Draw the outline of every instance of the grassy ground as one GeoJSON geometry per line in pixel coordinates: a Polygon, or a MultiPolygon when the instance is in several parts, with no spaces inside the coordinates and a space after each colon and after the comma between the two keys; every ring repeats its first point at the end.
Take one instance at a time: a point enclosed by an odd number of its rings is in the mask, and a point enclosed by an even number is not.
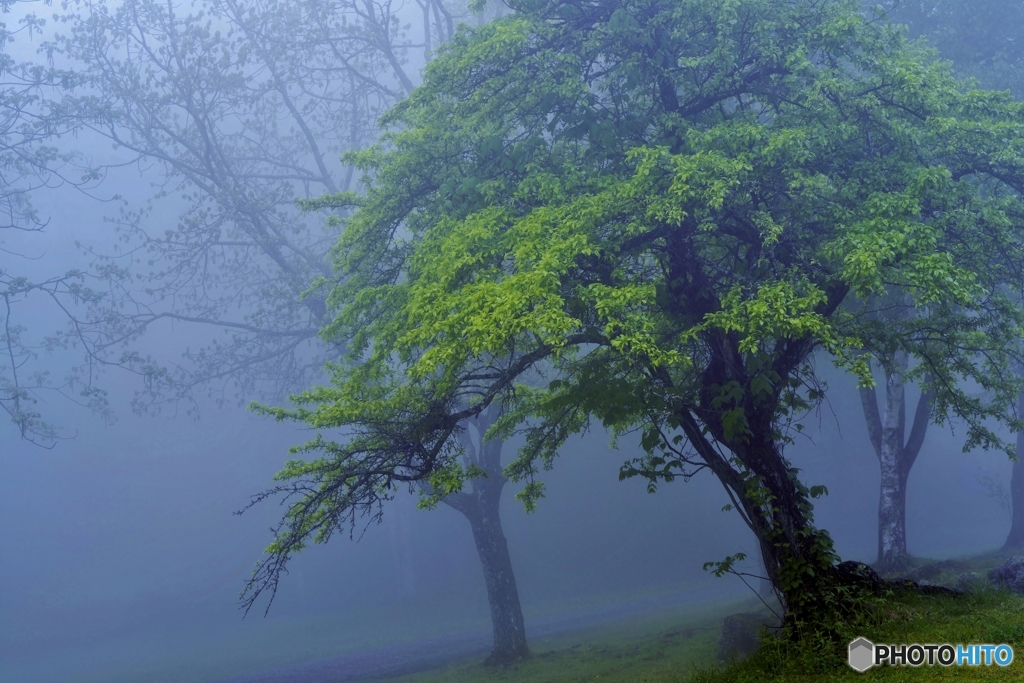
{"type": "Polygon", "coordinates": [[[876,643],[904,644],[909,643],[1008,643],[1015,648],[1015,662],[1007,667],[990,666],[968,667],[877,667],[859,675],[845,664],[845,653],[826,654],[824,648],[789,646],[769,640],[749,659],[718,671],[703,671],[690,678],[695,683],[753,683],[871,681],[930,681],[934,680],[983,681],[1024,680],[1024,598],[989,589],[964,597],[902,595],[890,597],[879,609],[874,622],[862,626],[858,634],[876,643]]]}
{"type": "MultiPolygon", "coordinates": [[[[845,664],[845,651],[810,642],[798,647],[767,638],[759,650],[746,660],[727,665],[717,660],[718,639],[723,615],[756,608],[754,603],[725,605],[670,622],[622,624],[602,630],[576,634],[570,639],[533,643],[534,658],[507,669],[486,669],[473,662],[394,679],[390,683],[570,683],[596,681],[607,683],[754,683],[868,681],[925,681],[936,680],[983,681],[1024,680],[1024,598],[986,587],[962,597],[926,596],[904,592],[887,596],[874,607],[869,618],[851,631],[850,637],[863,636],[876,643],[1007,643],[1014,646],[1015,662],[1008,667],[879,667],[859,675],[845,664]]],[[[962,561],[918,562],[906,573],[938,583],[953,583],[960,572],[976,571],[981,575],[1004,559],[991,555],[962,561]]]]}
{"type": "Polygon", "coordinates": [[[717,642],[722,618],[728,613],[753,609],[753,603],[741,602],[653,621],[641,619],[549,639],[531,641],[533,658],[506,669],[482,668],[478,661],[456,664],[442,669],[390,679],[388,683],[571,683],[587,681],[634,683],[669,683],[686,680],[688,676],[713,665],[717,652],[717,642]]]}

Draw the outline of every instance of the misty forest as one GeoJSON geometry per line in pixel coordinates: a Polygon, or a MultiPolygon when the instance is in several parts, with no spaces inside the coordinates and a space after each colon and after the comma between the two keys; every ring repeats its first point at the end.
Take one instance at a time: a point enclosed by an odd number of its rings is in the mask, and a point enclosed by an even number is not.
{"type": "Polygon", "coordinates": [[[0,0],[0,679],[6,683],[268,683],[556,681],[728,682],[1018,678],[1021,665],[903,667],[900,662],[857,664],[853,642],[1024,645],[1024,325],[1024,1],[992,0],[0,0]]]}

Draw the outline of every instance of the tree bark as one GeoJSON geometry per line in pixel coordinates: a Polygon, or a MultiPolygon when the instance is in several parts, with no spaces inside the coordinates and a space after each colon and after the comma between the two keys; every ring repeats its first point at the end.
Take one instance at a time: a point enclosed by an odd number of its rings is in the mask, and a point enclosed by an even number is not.
{"type": "MultiPolygon", "coordinates": [[[[1004,552],[1024,549],[1024,464],[1021,459],[1024,455],[1024,432],[1018,432],[1016,444],[1017,452],[1017,460],[1013,461],[1010,488],[1011,510],[1011,528],[1003,547],[1004,552]]],[[[1024,393],[1018,396],[1018,415],[1024,415],[1024,393]]]]}
{"type": "Polygon", "coordinates": [[[906,569],[910,560],[906,542],[906,490],[907,478],[900,469],[897,458],[890,453],[882,459],[878,521],[878,550],[876,568],[881,573],[889,573],[906,569]]]}
{"type": "Polygon", "coordinates": [[[484,442],[482,437],[500,414],[500,407],[494,406],[471,422],[479,436],[475,444],[467,430],[462,439],[468,461],[487,473],[486,477],[472,480],[469,490],[446,496],[443,501],[466,517],[470,524],[486,585],[493,629],[493,649],[484,664],[501,665],[528,658],[530,654],[516,581],[506,540],[500,520],[500,498],[506,479],[502,476],[501,459],[502,440],[496,439],[484,442]]]}
{"type": "MultiPolygon", "coordinates": [[[[721,481],[733,505],[758,540],[766,572],[783,606],[786,635],[797,639],[812,633],[839,640],[837,617],[856,608],[858,603],[836,565],[838,558],[828,532],[813,526],[812,492],[800,480],[798,471],[784,456],[779,422],[793,379],[799,380],[801,368],[815,348],[811,337],[778,338],[770,348],[755,352],[741,349],[739,332],[712,327],[701,334],[704,366],[696,386],[696,402],[685,398],[690,389],[681,389],[666,368],[648,365],[653,383],[673,407],[658,446],[697,471],[706,467],[721,481]],[[669,434],[679,428],[685,438],[679,442],[669,434]]],[[[666,237],[668,262],[666,310],[671,314],[700,317],[720,310],[720,299],[702,264],[695,259],[689,243],[694,232],[669,230],[666,237]]],[[[829,287],[819,313],[829,315],[844,301],[847,285],[836,282],[829,287]]],[[[731,558],[719,564],[716,573],[731,571],[731,558]]],[[[662,417],[656,413],[651,416],[652,424],[661,430],[662,417]]]]}
{"type": "MultiPolygon", "coordinates": [[[[766,573],[784,609],[784,625],[789,636],[799,638],[808,633],[827,633],[832,637],[839,637],[833,626],[836,614],[853,606],[846,592],[838,590],[841,577],[835,569],[836,554],[829,533],[814,526],[810,491],[800,482],[797,469],[784,457],[778,437],[777,417],[783,388],[796,367],[812,350],[808,339],[789,339],[776,345],[770,365],[748,366],[754,362],[740,351],[738,334],[717,330],[709,332],[704,339],[709,355],[700,379],[696,405],[681,399],[668,427],[682,430],[687,446],[677,446],[667,433],[662,435],[662,447],[675,452],[680,461],[710,469],[723,485],[733,505],[758,540],[766,573]],[[754,391],[753,381],[770,373],[773,392],[754,391]],[[688,449],[692,448],[699,460],[694,460],[688,449]]],[[[702,273],[682,260],[672,264],[680,298],[696,302],[701,296],[702,273]],[[691,285],[685,278],[697,278],[691,285]]],[[[675,390],[673,378],[663,369],[651,367],[652,376],[671,392],[675,390]]],[[[718,573],[731,571],[731,560],[719,564],[718,573]]],[[[706,296],[704,305],[712,311],[717,303],[706,296]]]]}
{"type": "Polygon", "coordinates": [[[809,492],[799,481],[797,471],[782,454],[775,440],[771,422],[763,408],[755,408],[748,413],[747,425],[756,426],[740,439],[726,436],[718,409],[702,408],[702,421],[711,437],[731,451],[735,457],[729,458],[710,441],[700,423],[688,412],[680,412],[680,427],[697,454],[719,479],[746,523],[758,539],[765,570],[785,611],[784,622],[793,636],[826,630],[837,609],[845,607],[842,595],[835,589],[840,578],[834,568],[835,553],[828,533],[813,526],[813,508],[809,500],[809,492]],[[733,464],[742,462],[742,469],[737,470],[733,464]]]}
{"type": "Polygon", "coordinates": [[[929,418],[932,396],[925,391],[919,399],[909,437],[905,443],[906,407],[905,388],[903,377],[908,367],[908,358],[905,352],[897,351],[883,368],[885,376],[885,392],[884,409],[880,412],[875,388],[860,388],[860,395],[872,445],[879,460],[881,473],[878,519],[878,551],[875,569],[881,573],[893,573],[905,569],[910,561],[906,540],[906,493],[909,474],[922,445],[929,418]]]}
{"type": "Polygon", "coordinates": [[[516,582],[506,541],[498,514],[497,495],[492,505],[487,496],[481,498],[476,514],[468,515],[486,584],[493,631],[493,647],[486,664],[504,664],[529,657],[529,651],[526,639],[524,622],[516,582]]]}

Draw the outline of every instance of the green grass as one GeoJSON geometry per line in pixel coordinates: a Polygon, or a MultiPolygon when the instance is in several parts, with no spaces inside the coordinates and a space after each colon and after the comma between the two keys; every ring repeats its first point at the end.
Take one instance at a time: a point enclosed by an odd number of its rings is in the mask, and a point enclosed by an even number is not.
{"type": "Polygon", "coordinates": [[[669,683],[687,679],[680,672],[695,673],[714,664],[721,621],[726,614],[749,610],[754,606],[748,602],[734,602],[726,605],[699,608],[684,614],[664,615],[655,619],[640,618],[551,638],[531,640],[532,658],[508,668],[485,668],[477,661],[459,663],[436,670],[389,679],[389,683],[474,683],[493,682],[570,683],[588,681],[642,683],[669,683]]]}
{"type": "Polygon", "coordinates": [[[1014,646],[1016,661],[1009,667],[988,666],[972,667],[878,667],[859,675],[845,664],[845,653],[805,644],[800,646],[768,641],[749,659],[718,670],[703,671],[690,679],[681,676],[678,681],[691,680],[695,683],[753,683],[871,681],[930,681],[934,680],[983,681],[1024,680],[1024,598],[989,588],[973,595],[959,597],[927,596],[906,593],[889,597],[878,606],[871,620],[860,627],[856,633],[876,643],[1008,643],[1014,646]]]}
{"type": "MultiPolygon", "coordinates": [[[[767,638],[758,651],[744,661],[726,665],[716,660],[722,617],[733,612],[755,610],[755,603],[725,605],[654,621],[620,624],[547,641],[534,641],[532,659],[505,669],[488,669],[469,661],[432,671],[390,679],[391,683],[567,683],[597,681],[607,683],[753,683],[869,681],[929,681],[933,680],[996,681],[1024,679],[1024,598],[987,587],[976,593],[959,597],[925,596],[910,592],[892,593],[873,604],[868,616],[857,625],[847,626],[849,639],[861,635],[877,643],[1008,643],[1014,646],[1015,660],[1010,667],[879,667],[859,675],[845,664],[845,648],[810,642],[797,645],[767,638]]],[[[962,561],[939,563],[918,560],[912,570],[922,567],[933,582],[952,582],[959,573],[976,570],[982,576],[1004,558],[992,555],[962,561]]]]}

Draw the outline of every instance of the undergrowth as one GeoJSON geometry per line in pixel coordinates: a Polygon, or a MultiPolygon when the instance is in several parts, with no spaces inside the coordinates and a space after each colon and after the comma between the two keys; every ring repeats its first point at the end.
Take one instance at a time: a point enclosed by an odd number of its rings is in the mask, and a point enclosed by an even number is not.
{"type": "MultiPolygon", "coordinates": [[[[844,641],[862,636],[875,643],[898,644],[917,643],[928,644],[1008,643],[1024,660],[1024,598],[991,588],[986,588],[964,596],[924,595],[901,591],[879,599],[859,624],[851,624],[844,641]]],[[[752,656],[743,661],[702,671],[687,680],[697,683],[755,683],[858,681],[890,680],[894,681],[927,680],[992,681],[1024,679],[1024,661],[1016,659],[1010,666],[967,666],[875,667],[862,674],[847,667],[845,645],[810,641],[792,643],[767,637],[752,656]]]]}

